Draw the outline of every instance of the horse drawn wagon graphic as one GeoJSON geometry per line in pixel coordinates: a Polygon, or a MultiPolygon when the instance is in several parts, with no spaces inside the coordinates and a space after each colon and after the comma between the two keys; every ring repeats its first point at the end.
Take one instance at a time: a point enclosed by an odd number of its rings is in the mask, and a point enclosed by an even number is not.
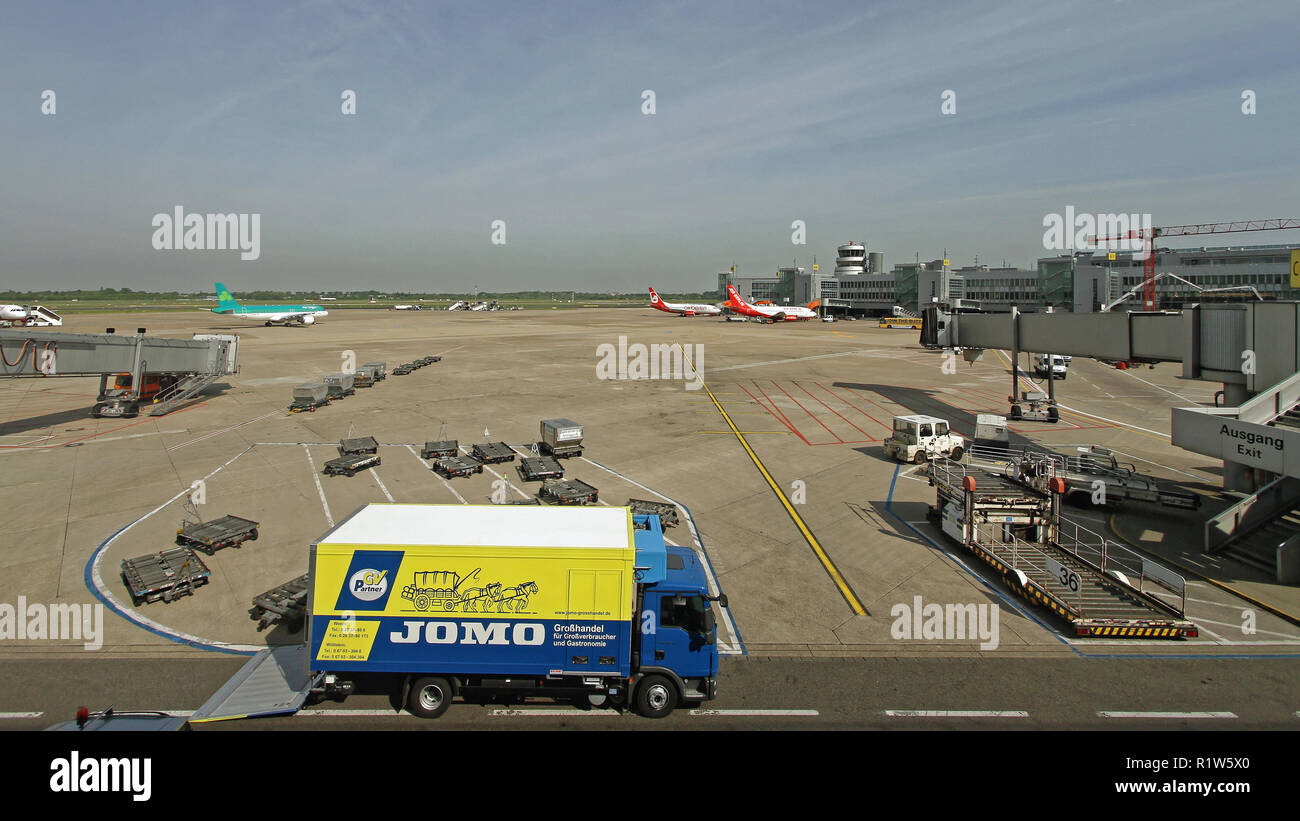
{"type": "Polygon", "coordinates": [[[474,612],[525,612],[530,597],[538,593],[539,588],[535,581],[526,581],[511,587],[506,587],[498,581],[476,586],[475,580],[482,568],[477,568],[463,576],[454,571],[444,570],[414,572],[412,582],[402,589],[402,598],[411,602],[417,611],[474,612]]]}

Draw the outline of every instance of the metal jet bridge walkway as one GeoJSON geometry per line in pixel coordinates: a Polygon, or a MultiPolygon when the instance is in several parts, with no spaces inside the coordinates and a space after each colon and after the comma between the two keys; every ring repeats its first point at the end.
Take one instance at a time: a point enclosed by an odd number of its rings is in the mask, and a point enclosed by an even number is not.
{"type": "Polygon", "coordinates": [[[1044,493],[1020,480],[986,469],[941,458],[930,463],[930,483],[937,489],[937,504],[930,512],[931,521],[1000,574],[1009,588],[1030,602],[1045,607],[1067,623],[1078,637],[1165,638],[1197,637],[1199,628],[1184,618],[1186,581],[1179,575],[1060,516],[1061,498],[1066,489],[1065,479],[1050,476],[1044,493]]]}

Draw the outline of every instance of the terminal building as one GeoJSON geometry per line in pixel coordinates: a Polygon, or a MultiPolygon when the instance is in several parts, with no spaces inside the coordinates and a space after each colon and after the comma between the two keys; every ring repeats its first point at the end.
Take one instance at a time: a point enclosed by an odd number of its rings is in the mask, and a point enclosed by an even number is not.
{"type": "MultiPolygon", "coordinates": [[[[935,299],[960,298],[976,301],[986,310],[1009,311],[1013,306],[1025,311],[1058,310],[1095,313],[1141,285],[1143,273],[1142,254],[1116,251],[1113,261],[1107,253],[1076,253],[1040,258],[1034,269],[974,265],[962,267],[944,266],[944,260],[896,264],[885,272],[883,255],[856,241],[839,246],[834,272],[795,266],[778,268],[775,274],[748,277],[727,271],[718,275],[719,298],[726,300],[726,285],[730,282],[747,301],[802,306],[816,302],[823,312],[861,316],[891,315],[899,310],[914,313],[935,299]]],[[[1292,287],[1290,277],[1293,255],[1300,256],[1300,244],[1156,249],[1157,299],[1161,308],[1178,308],[1198,302],[1253,299],[1252,288],[1263,300],[1300,300],[1300,288],[1292,287]]],[[[1118,304],[1140,307],[1140,299],[1131,297],[1118,304]]]]}

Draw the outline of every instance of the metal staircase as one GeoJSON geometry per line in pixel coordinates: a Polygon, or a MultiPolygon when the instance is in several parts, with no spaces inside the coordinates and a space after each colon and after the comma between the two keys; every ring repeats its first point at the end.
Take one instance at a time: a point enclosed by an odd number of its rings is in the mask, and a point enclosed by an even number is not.
{"type": "Polygon", "coordinates": [[[159,394],[156,398],[149,412],[149,416],[162,416],[176,409],[182,403],[196,396],[226,374],[216,369],[208,372],[189,375],[175,384],[172,388],[159,394]]]}
{"type": "Polygon", "coordinates": [[[1300,584],[1300,480],[1289,477],[1281,477],[1252,495],[1242,499],[1205,523],[1204,553],[1225,556],[1261,571],[1281,583],[1300,584]]]}

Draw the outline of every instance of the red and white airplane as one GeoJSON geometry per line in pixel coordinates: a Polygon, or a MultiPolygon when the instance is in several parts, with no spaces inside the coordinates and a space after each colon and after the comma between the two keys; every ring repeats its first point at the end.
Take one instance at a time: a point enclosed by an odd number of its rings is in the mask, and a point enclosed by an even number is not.
{"type": "Polygon", "coordinates": [[[686,316],[709,315],[721,315],[721,310],[718,306],[702,304],[670,303],[660,299],[653,287],[649,287],[649,292],[651,296],[651,304],[655,309],[666,312],[686,316]]]}
{"type": "Polygon", "coordinates": [[[817,319],[818,315],[815,311],[803,306],[757,306],[749,304],[743,300],[732,285],[728,285],[727,289],[732,310],[742,315],[775,321],[788,321],[817,319]]]}

